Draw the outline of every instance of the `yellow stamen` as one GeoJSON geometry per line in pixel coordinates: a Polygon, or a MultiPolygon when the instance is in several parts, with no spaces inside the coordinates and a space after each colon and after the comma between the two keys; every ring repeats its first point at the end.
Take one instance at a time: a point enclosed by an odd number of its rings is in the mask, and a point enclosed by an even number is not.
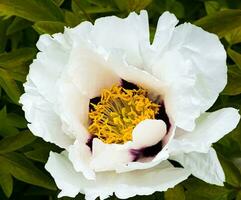
{"type": "Polygon", "coordinates": [[[122,144],[128,141],[132,140],[132,131],[137,124],[143,120],[148,119],[154,119],[159,109],[159,105],[151,101],[147,96],[147,92],[142,88],[136,89],[125,89],[122,87],[117,85],[113,85],[111,89],[104,89],[101,94],[101,100],[96,104],[90,104],[94,107],[89,113],[90,124],[88,129],[91,134],[97,137],[104,142],[109,144],[112,143],[122,144]]]}

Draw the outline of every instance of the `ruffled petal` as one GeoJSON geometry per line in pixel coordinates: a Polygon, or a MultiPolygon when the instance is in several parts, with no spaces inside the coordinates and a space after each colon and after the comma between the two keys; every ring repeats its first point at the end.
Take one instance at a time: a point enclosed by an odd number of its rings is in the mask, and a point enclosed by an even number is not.
{"type": "Polygon", "coordinates": [[[177,184],[186,179],[190,174],[189,172],[182,168],[175,168],[167,161],[162,163],[156,167],[146,170],[140,170],[132,172],[119,174],[112,172],[98,173],[95,181],[88,180],[84,178],[82,174],[75,171],[73,167],[64,154],[61,155],[56,153],[51,152],[49,159],[45,167],[51,174],[53,176],[58,187],[62,190],[58,197],[64,196],[75,197],[79,192],[85,194],[86,200],[95,200],[98,196],[101,199],[106,199],[114,193],[118,198],[125,199],[137,195],[149,195],[157,191],[165,191],[169,188],[173,187],[177,184]]]}
{"type": "Polygon", "coordinates": [[[148,46],[143,45],[141,46],[142,54],[145,64],[144,69],[147,71],[152,72],[151,67],[158,58],[168,47],[168,45],[172,37],[175,28],[178,22],[178,20],[175,16],[175,15],[170,13],[166,11],[159,17],[155,34],[152,45],[146,45],[148,46]]]}
{"type": "Polygon", "coordinates": [[[143,148],[155,145],[156,144],[161,141],[166,134],[167,132],[167,130],[165,122],[162,120],[156,120],[146,119],[137,124],[132,133],[132,140],[135,148],[143,148]]]}
{"type": "Polygon", "coordinates": [[[68,79],[72,81],[82,94],[91,99],[95,97],[100,96],[101,91],[106,88],[108,88],[117,83],[120,82],[120,78],[112,71],[109,65],[115,65],[115,63],[107,63],[105,57],[96,49],[92,45],[82,41],[82,44],[76,44],[73,48],[70,54],[70,57],[66,72],[66,74],[64,74],[64,78],[68,77],[68,79]]]}
{"type": "Polygon", "coordinates": [[[116,49],[123,50],[121,51],[125,52],[127,62],[135,66],[140,67],[143,65],[142,55],[140,51],[140,46],[145,44],[149,44],[149,31],[148,16],[146,11],[141,11],[139,15],[135,13],[130,13],[128,17],[123,19],[113,16],[106,17],[100,18],[96,20],[91,33],[91,41],[99,47],[105,49],[105,51],[109,52],[116,49]]]}
{"type": "Polygon", "coordinates": [[[175,15],[170,13],[166,11],[159,17],[156,30],[155,35],[152,46],[153,49],[158,49],[159,53],[160,54],[167,46],[172,37],[172,34],[178,22],[178,20],[175,15]]]}
{"type": "Polygon", "coordinates": [[[75,138],[81,135],[87,137],[86,131],[82,124],[87,124],[87,115],[89,102],[88,98],[83,96],[76,88],[70,87],[70,82],[61,82],[60,78],[65,76],[63,74],[67,70],[70,57],[70,53],[77,35],[83,40],[85,40],[92,25],[89,23],[85,22],[72,29],[65,29],[64,33],[58,33],[51,36],[46,34],[41,36],[37,44],[37,46],[40,51],[37,55],[37,57],[30,66],[30,70],[25,85],[25,94],[22,96],[20,101],[23,105],[23,109],[25,112],[26,117],[31,124],[29,126],[34,133],[47,141],[55,143],[60,146],[65,148],[69,145],[72,144],[75,138]],[[66,94],[62,94],[64,89],[66,94]],[[66,95],[72,95],[71,98],[66,95]],[[80,119],[82,123],[78,123],[80,119]]]}
{"type": "Polygon", "coordinates": [[[92,156],[91,167],[96,171],[104,171],[115,170],[119,173],[123,172],[132,171],[138,169],[146,169],[154,166],[158,164],[162,161],[168,158],[167,148],[166,147],[162,149],[162,146],[160,146],[160,151],[163,150],[157,157],[159,159],[152,158],[144,158],[136,160],[136,152],[142,151],[143,149],[148,147],[153,146],[158,143],[163,139],[166,134],[166,127],[165,123],[161,120],[145,120],[136,125],[132,133],[133,137],[132,141],[130,141],[124,144],[105,144],[100,140],[96,138],[93,141],[93,149],[92,147],[93,152],[92,156]],[[153,159],[156,160],[152,162],[153,159]]]}
{"type": "MultiPolygon", "coordinates": [[[[176,128],[174,125],[172,125],[169,131],[164,137],[162,140],[162,146],[160,152],[156,153],[158,154],[152,157],[146,157],[129,163],[125,165],[118,166],[118,168],[116,168],[116,172],[120,173],[143,169],[148,169],[152,167],[156,166],[162,162],[163,161],[168,159],[169,155],[169,144],[171,143],[172,139],[174,136],[176,128]]],[[[133,141],[133,146],[135,146],[134,142],[133,141]]],[[[156,124],[157,123],[154,123],[154,127],[156,124]]],[[[147,132],[150,133],[151,136],[151,132],[147,132]]]]}
{"type": "Polygon", "coordinates": [[[28,126],[32,133],[37,136],[42,137],[45,141],[54,143],[59,146],[63,148],[67,148],[69,145],[73,143],[73,140],[64,133],[61,128],[62,124],[60,119],[53,109],[53,106],[41,96],[38,92],[36,88],[30,80],[24,85],[24,86],[26,93],[21,96],[20,101],[20,103],[24,106],[22,107],[25,112],[25,116],[28,122],[29,122],[28,126]]]}
{"type": "Polygon", "coordinates": [[[87,130],[88,124],[89,101],[89,98],[82,94],[76,86],[69,80],[67,78],[64,80],[59,81],[59,90],[58,97],[59,97],[55,105],[54,106],[56,111],[60,117],[61,120],[63,125],[62,126],[63,131],[71,137],[75,139],[76,138],[81,138],[81,140],[86,141],[89,139],[90,135],[87,130]]]}
{"type": "Polygon", "coordinates": [[[186,59],[190,59],[192,66],[192,68],[196,76],[196,91],[201,97],[202,102],[200,110],[203,112],[210,108],[216,100],[219,94],[223,89],[227,82],[227,78],[226,53],[224,48],[222,44],[218,39],[217,35],[209,33],[198,27],[189,23],[185,23],[177,27],[170,45],[170,48],[178,48],[178,50],[182,55],[186,59]]]}
{"type": "Polygon", "coordinates": [[[67,156],[67,152],[63,152],[62,154],[58,154],[53,152],[50,152],[49,158],[45,166],[46,170],[51,174],[55,181],[58,188],[62,190],[59,194],[59,197],[66,196],[71,197],[75,197],[78,193],[82,191],[83,192],[80,187],[81,181],[85,180],[85,178],[81,173],[77,173],[74,169],[71,163],[68,159],[67,156]]]}
{"type": "Polygon", "coordinates": [[[103,171],[108,171],[116,169],[118,166],[125,165],[133,160],[134,158],[130,151],[132,145],[131,142],[128,142],[122,145],[123,144],[107,144],[96,138],[93,139],[92,151],[92,155],[91,168],[98,172],[103,171]]]}
{"type": "Polygon", "coordinates": [[[237,109],[232,108],[224,108],[217,111],[210,113],[205,113],[200,116],[196,122],[197,126],[193,132],[187,132],[180,129],[176,131],[176,135],[171,142],[169,146],[169,151],[172,154],[177,154],[181,152],[187,153],[195,151],[203,153],[207,153],[212,143],[216,142],[236,127],[240,119],[240,116],[237,109]]]}
{"type": "MultiPolygon", "coordinates": [[[[200,28],[187,23],[177,26],[173,31],[173,27],[176,22],[172,15],[165,13],[164,17],[167,21],[169,33],[169,37],[167,36],[168,45],[164,42],[165,49],[160,51],[160,45],[155,42],[160,40],[160,31],[157,32],[156,39],[151,47],[152,56],[144,59],[149,59],[147,68],[149,72],[164,82],[168,84],[169,88],[165,98],[168,103],[167,108],[171,112],[177,126],[188,131],[194,130],[195,124],[195,120],[213,104],[226,84],[227,80],[226,53],[221,43],[216,35],[207,32],[200,28]]],[[[162,20],[163,16],[160,17],[162,20]]]]}
{"type": "Polygon", "coordinates": [[[37,57],[30,66],[30,68],[27,80],[31,80],[36,87],[40,94],[47,100],[52,103],[56,102],[57,96],[57,81],[69,59],[69,54],[68,52],[70,48],[70,44],[67,40],[64,34],[58,33],[51,36],[46,34],[40,36],[38,43],[37,41],[37,46],[40,51],[37,55],[37,57]]]}
{"type": "Polygon", "coordinates": [[[191,67],[191,63],[187,60],[183,59],[183,56],[178,51],[172,50],[174,51],[165,52],[161,59],[156,61],[156,62],[152,67],[152,73],[167,85],[165,89],[164,100],[166,109],[169,114],[173,119],[176,125],[180,127],[180,121],[184,125],[189,127],[190,129],[194,128],[189,126],[190,120],[194,120],[200,116],[200,111],[196,109],[201,103],[199,99],[195,99],[192,94],[195,94],[195,84],[196,78],[193,74],[192,68],[191,67]],[[188,100],[191,103],[187,103],[188,100]]]}
{"type": "Polygon", "coordinates": [[[126,62],[126,58],[123,51],[115,50],[117,51],[112,51],[110,55],[108,57],[107,62],[110,64],[108,65],[111,69],[115,73],[122,79],[132,83],[147,90],[149,95],[154,99],[157,97],[161,98],[162,95],[165,94],[165,90],[167,90],[166,84],[151,74],[134,66],[130,65],[126,62]]]}
{"type": "Polygon", "coordinates": [[[116,172],[119,173],[124,173],[133,171],[137,170],[141,170],[148,169],[152,168],[156,166],[162,162],[168,159],[169,157],[168,151],[164,150],[162,150],[154,157],[156,158],[150,157],[148,157],[140,159],[137,161],[127,163],[129,164],[124,165],[120,165],[116,167],[116,172]]]}
{"type": "Polygon", "coordinates": [[[92,180],[95,179],[95,173],[93,169],[89,167],[91,166],[90,165],[92,154],[91,149],[87,146],[85,141],[81,141],[81,139],[77,139],[74,143],[73,145],[69,146],[68,151],[69,160],[71,161],[76,172],[82,172],[86,179],[92,180]]]}
{"type": "Polygon", "coordinates": [[[216,153],[214,149],[210,147],[210,150],[206,153],[199,153],[195,152],[179,154],[171,157],[169,158],[180,163],[185,169],[189,171],[195,176],[211,184],[213,184],[223,186],[223,182],[225,181],[225,176],[221,165],[219,161],[216,153]]]}

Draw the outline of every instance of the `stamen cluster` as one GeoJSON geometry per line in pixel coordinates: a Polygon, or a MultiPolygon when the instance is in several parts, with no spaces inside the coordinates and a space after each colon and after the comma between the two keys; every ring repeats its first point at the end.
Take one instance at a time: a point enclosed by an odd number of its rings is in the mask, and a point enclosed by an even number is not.
{"type": "Polygon", "coordinates": [[[91,134],[97,137],[106,143],[111,144],[111,143],[122,144],[128,141],[132,140],[132,132],[136,125],[140,122],[146,119],[154,119],[159,110],[159,105],[151,101],[147,96],[147,91],[141,88],[135,89],[126,89],[119,85],[115,85],[110,89],[104,89],[101,94],[101,100],[96,104],[91,104],[93,108],[90,110],[89,114],[90,124],[88,129],[91,134]]]}

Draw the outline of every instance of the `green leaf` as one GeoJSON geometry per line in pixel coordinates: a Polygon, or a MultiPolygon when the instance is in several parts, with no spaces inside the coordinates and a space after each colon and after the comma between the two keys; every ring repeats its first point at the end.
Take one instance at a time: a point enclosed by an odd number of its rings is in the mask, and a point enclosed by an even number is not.
{"type": "Polygon", "coordinates": [[[13,34],[8,36],[9,39],[11,43],[11,50],[13,50],[13,51],[17,49],[21,44],[23,35],[21,31],[19,32],[13,33],[13,34]]]}
{"type": "MultiPolygon", "coordinates": [[[[31,197],[35,199],[38,196],[49,195],[47,196],[51,195],[55,195],[55,191],[46,189],[41,187],[31,186],[26,190],[26,191],[24,195],[27,196],[33,196],[31,197]]],[[[31,198],[30,200],[32,200],[31,198]]]]}
{"type": "Polygon", "coordinates": [[[1,140],[0,141],[0,153],[6,153],[14,151],[19,149],[31,143],[36,139],[31,132],[27,130],[28,131],[23,131],[16,135],[7,137],[1,140]]]}
{"type": "Polygon", "coordinates": [[[241,70],[241,54],[240,54],[237,52],[229,48],[227,51],[227,52],[230,57],[241,70]]]}
{"type": "MultiPolygon", "coordinates": [[[[222,108],[229,107],[233,107],[237,109],[240,109],[241,103],[241,95],[232,96],[224,95],[220,95],[213,106],[207,111],[212,112],[222,108]]],[[[229,134],[228,134],[229,137],[231,135],[229,134]]],[[[224,137],[227,137],[227,134],[226,136],[224,137]]],[[[233,130],[232,132],[234,132],[233,130]]]]}
{"type": "Polygon", "coordinates": [[[0,186],[1,186],[3,191],[8,198],[11,196],[13,189],[13,181],[12,177],[9,173],[1,172],[0,170],[0,186]]]}
{"type": "Polygon", "coordinates": [[[1,111],[0,109],[0,135],[4,137],[12,135],[15,135],[19,133],[18,129],[15,127],[9,124],[7,117],[7,113],[6,108],[5,106],[1,111]]]}
{"type": "Polygon", "coordinates": [[[47,159],[48,160],[50,149],[44,147],[42,148],[37,149],[30,151],[26,152],[25,155],[27,157],[35,161],[42,162],[42,163],[46,163],[47,159]]]}
{"type": "Polygon", "coordinates": [[[63,16],[61,11],[58,7],[58,6],[54,4],[51,0],[15,0],[0,0],[0,12],[2,15],[6,15],[10,16],[15,15],[26,19],[30,21],[63,21],[63,16]]]}
{"type": "Polygon", "coordinates": [[[74,27],[80,23],[82,20],[83,22],[83,18],[79,17],[81,16],[76,14],[76,13],[68,11],[65,11],[64,13],[66,25],[70,27],[74,27]]]}
{"type": "Polygon", "coordinates": [[[89,0],[85,1],[81,0],[73,0],[71,6],[74,13],[78,15],[80,14],[84,17],[90,21],[91,21],[89,14],[107,13],[112,12],[118,11],[118,9],[116,9],[116,7],[114,3],[108,0],[100,0],[102,1],[94,0],[89,0]]]}
{"type": "MultiPolygon", "coordinates": [[[[225,156],[229,157],[230,159],[232,158],[241,157],[241,144],[238,143],[238,141],[231,137],[230,136],[230,132],[228,135],[223,138],[217,143],[214,146],[217,151],[218,152],[225,156]]],[[[231,134],[232,136],[232,133],[231,134]]]]}
{"type": "Polygon", "coordinates": [[[135,11],[139,11],[146,8],[152,1],[153,0],[114,0],[114,1],[119,9],[119,10],[124,11],[129,11],[127,12],[135,11]]]}
{"type": "Polygon", "coordinates": [[[105,7],[109,6],[113,7],[115,4],[114,3],[109,1],[110,0],[87,0],[89,4],[95,5],[101,7],[105,7]]]}
{"type": "Polygon", "coordinates": [[[222,93],[222,94],[227,95],[237,95],[241,93],[241,72],[240,68],[235,65],[236,66],[229,66],[228,71],[228,82],[225,88],[222,93]]]}
{"type": "Polygon", "coordinates": [[[36,49],[32,48],[21,48],[14,51],[8,53],[4,53],[0,54],[0,67],[4,68],[10,70],[8,69],[16,68],[20,66],[25,66],[27,62],[31,61],[35,56],[37,52],[36,49]]]}
{"type": "Polygon", "coordinates": [[[43,21],[38,21],[40,22],[36,22],[33,26],[34,29],[40,34],[49,33],[47,34],[52,34],[60,32],[63,32],[64,30],[65,23],[59,22],[43,21]]]}
{"type": "MultiPolygon", "coordinates": [[[[220,140],[216,143],[214,145],[215,150],[224,157],[228,158],[231,161],[233,161],[238,158],[241,158],[241,121],[240,121],[236,128],[233,131],[226,135],[220,140]]],[[[217,102],[217,105],[220,107],[216,107],[215,110],[219,109],[226,107],[233,107],[240,110],[241,104],[241,95],[236,95],[238,96],[220,96],[217,102]]],[[[214,111],[214,110],[211,110],[211,112],[214,111]]]]}
{"type": "Polygon", "coordinates": [[[217,186],[206,183],[198,179],[194,178],[190,178],[183,183],[183,184],[186,189],[185,196],[186,194],[186,200],[211,200],[209,199],[216,200],[227,200],[227,198],[233,191],[228,189],[224,187],[217,186]]]}
{"type": "Polygon", "coordinates": [[[11,126],[13,126],[19,128],[27,128],[27,122],[23,116],[18,115],[14,113],[8,113],[7,118],[7,123],[11,126]]]}
{"type": "Polygon", "coordinates": [[[7,42],[7,38],[6,31],[7,33],[8,24],[10,23],[10,19],[6,20],[4,20],[4,19],[0,17],[0,36],[1,40],[0,45],[0,52],[3,52],[5,49],[7,42]]]}
{"type": "MultiPolygon", "coordinates": [[[[86,7],[85,10],[86,13],[91,14],[105,13],[112,12],[116,11],[116,9],[111,7],[105,7],[107,8],[99,7],[86,7]]],[[[80,14],[84,14],[84,12],[80,10],[79,12],[80,14]]]]}
{"type": "Polygon", "coordinates": [[[241,41],[241,26],[233,30],[231,30],[226,36],[225,34],[225,38],[229,43],[229,44],[233,45],[234,44],[240,43],[241,41]]]}
{"type": "Polygon", "coordinates": [[[21,94],[21,92],[16,83],[10,73],[9,73],[5,70],[0,68],[0,85],[4,90],[12,101],[17,104],[18,104],[19,99],[21,94]]]}
{"type": "Polygon", "coordinates": [[[205,8],[205,9],[208,15],[212,14],[218,11],[221,7],[219,3],[220,2],[214,1],[206,1],[204,2],[205,8]]]}
{"type": "Polygon", "coordinates": [[[0,84],[5,90],[8,95],[14,102],[18,102],[18,100],[20,93],[18,88],[14,80],[20,81],[23,82],[25,81],[25,78],[28,72],[28,66],[29,64],[35,56],[37,51],[33,48],[21,48],[19,49],[8,53],[4,53],[0,54],[0,76],[2,79],[0,80],[0,84]]]}
{"type": "Polygon", "coordinates": [[[223,10],[215,13],[202,18],[195,22],[196,25],[201,27],[208,31],[216,34],[220,37],[222,37],[229,33],[231,31],[239,27],[241,27],[241,22],[240,24],[241,18],[241,10],[234,10],[228,9],[230,10],[223,10]]]}
{"type": "Polygon", "coordinates": [[[30,161],[24,156],[18,153],[15,153],[11,152],[13,153],[9,153],[2,155],[0,155],[0,162],[1,164],[0,169],[11,174],[17,179],[27,183],[42,187],[53,190],[57,189],[56,188],[54,183],[53,180],[40,170],[30,161]]]}
{"type": "MultiPolygon", "coordinates": [[[[232,162],[239,171],[241,175],[241,156],[237,157],[239,158],[234,158],[232,161],[232,162]]],[[[240,150],[240,152],[241,152],[241,151],[240,150]]]]}
{"type": "Polygon", "coordinates": [[[59,153],[62,151],[59,147],[51,143],[48,143],[39,138],[29,145],[31,148],[30,150],[25,152],[25,156],[35,161],[46,163],[47,160],[49,156],[49,152],[51,151],[59,153]]]}
{"type": "Polygon", "coordinates": [[[28,47],[31,47],[36,48],[36,44],[39,39],[39,34],[31,27],[29,27],[25,29],[21,32],[23,33],[22,42],[23,44],[27,44],[28,47]]]}
{"type": "Polygon", "coordinates": [[[170,12],[175,14],[178,18],[183,18],[184,16],[184,9],[183,5],[179,2],[175,0],[167,0],[166,3],[166,10],[170,11],[170,12]]]}
{"type": "Polygon", "coordinates": [[[64,1],[65,0],[53,0],[53,1],[58,7],[62,5],[64,1]]]}
{"type": "Polygon", "coordinates": [[[164,195],[165,195],[165,200],[185,200],[185,196],[184,189],[181,185],[178,185],[173,188],[167,190],[164,195]]]}
{"type": "Polygon", "coordinates": [[[237,195],[236,200],[241,200],[241,190],[240,190],[237,195]]]}
{"type": "Polygon", "coordinates": [[[16,17],[15,18],[11,24],[9,26],[7,30],[6,35],[8,35],[8,36],[12,34],[20,31],[30,26],[31,26],[32,23],[22,18],[16,17]]]}
{"type": "Polygon", "coordinates": [[[224,171],[226,179],[226,182],[235,187],[240,187],[241,185],[241,174],[240,172],[234,164],[230,161],[220,154],[218,154],[219,159],[224,171]]]}
{"type": "MultiPolygon", "coordinates": [[[[146,195],[140,196],[138,195],[134,197],[130,198],[127,199],[131,200],[158,200],[156,199],[160,200],[164,200],[164,198],[155,197],[158,195],[154,194],[153,195],[145,196],[146,195]]],[[[107,200],[120,200],[115,196],[113,196],[109,199],[107,200]]],[[[69,199],[63,199],[66,200],[71,200],[69,199]]]]}

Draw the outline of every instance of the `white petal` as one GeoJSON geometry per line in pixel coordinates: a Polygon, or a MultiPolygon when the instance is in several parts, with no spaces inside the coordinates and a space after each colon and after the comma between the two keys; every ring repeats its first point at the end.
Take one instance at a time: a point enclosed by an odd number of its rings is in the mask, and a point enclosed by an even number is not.
{"type": "Polygon", "coordinates": [[[86,43],[89,39],[90,33],[93,26],[91,22],[85,21],[81,23],[80,24],[73,28],[67,28],[65,27],[64,33],[68,42],[71,43],[72,46],[75,46],[84,42],[85,41],[86,43]]]}
{"type": "Polygon", "coordinates": [[[166,134],[166,127],[165,123],[161,120],[144,120],[137,125],[134,129],[132,134],[133,136],[133,140],[126,143],[122,145],[118,144],[106,144],[96,138],[93,141],[93,150],[91,166],[95,171],[102,171],[115,170],[119,173],[136,170],[137,169],[147,169],[154,166],[158,165],[162,161],[168,159],[168,154],[167,147],[160,147],[161,152],[158,153],[155,158],[151,158],[143,159],[137,161],[133,161],[136,157],[135,153],[131,153],[134,151],[138,151],[142,149],[156,144],[161,141],[166,134]]]}
{"type": "Polygon", "coordinates": [[[130,162],[128,164],[124,165],[120,165],[116,167],[116,172],[119,173],[124,173],[133,171],[138,170],[150,169],[151,168],[156,166],[162,162],[168,159],[169,157],[168,151],[164,150],[160,152],[159,152],[157,156],[153,159],[152,157],[150,158],[146,157],[148,158],[139,159],[138,161],[130,162]]]}
{"type": "Polygon", "coordinates": [[[84,179],[84,177],[76,172],[73,168],[72,164],[71,163],[68,159],[66,154],[63,153],[61,154],[50,152],[49,158],[45,166],[45,167],[51,174],[54,178],[55,181],[58,188],[62,190],[60,194],[59,193],[59,197],[63,196],[74,197],[79,193],[81,189],[80,190],[81,179],[84,179]]]}
{"type": "Polygon", "coordinates": [[[91,156],[92,156],[91,149],[87,146],[85,141],[81,141],[80,139],[77,139],[74,144],[69,147],[68,150],[69,154],[69,158],[72,163],[75,170],[75,171],[80,172],[82,172],[85,177],[86,178],[91,180],[95,179],[95,175],[94,171],[90,168],[91,156]]]}
{"type": "Polygon", "coordinates": [[[198,153],[196,152],[179,154],[174,156],[170,158],[180,163],[185,169],[189,171],[195,176],[209,183],[218,185],[223,186],[223,182],[225,181],[225,176],[221,165],[219,161],[216,153],[214,149],[210,147],[210,150],[206,153],[198,153]]]}
{"type": "Polygon", "coordinates": [[[28,126],[32,133],[37,136],[42,137],[45,141],[54,143],[59,146],[63,148],[67,148],[73,142],[72,139],[67,136],[61,129],[62,124],[60,119],[53,109],[53,106],[41,96],[38,92],[36,88],[30,80],[29,82],[25,84],[25,89],[26,93],[22,95],[20,99],[20,103],[23,104],[23,109],[25,112],[25,116],[28,122],[29,122],[28,126]]]}
{"type": "Polygon", "coordinates": [[[36,58],[30,66],[30,69],[27,80],[32,80],[32,81],[38,90],[41,95],[50,102],[55,102],[56,98],[56,93],[58,90],[56,89],[57,85],[57,81],[69,58],[69,52],[70,44],[66,40],[64,34],[57,33],[52,36],[46,35],[41,35],[38,42],[37,41],[37,46],[41,52],[38,53],[36,58]]]}
{"type": "Polygon", "coordinates": [[[210,113],[205,113],[201,115],[198,119],[196,123],[197,125],[194,131],[192,132],[181,131],[177,131],[176,135],[169,145],[169,151],[173,154],[183,152],[188,153],[193,151],[207,153],[212,143],[216,142],[236,127],[240,119],[240,114],[239,116],[238,110],[231,108],[224,108],[217,111],[210,113]]]}
{"type": "Polygon", "coordinates": [[[59,88],[58,99],[55,105],[55,109],[61,119],[63,124],[62,128],[66,134],[67,134],[74,138],[79,138],[80,136],[83,140],[87,141],[90,136],[87,129],[88,125],[89,100],[88,98],[81,93],[77,87],[73,84],[71,80],[68,80],[66,76],[64,80],[63,77],[59,82],[59,88]]]}
{"type": "Polygon", "coordinates": [[[175,168],[167,161],[162,163],[157,166],[147,170],[139,170],[132,172],[124,173],[116,176],[120,176],[118,185],[115,185],[119,188],[115,190],[115,194],[117,197],[122,199],[131,197],[137,195],[150,195],[155,192],[158,191],[165,191],[169,188],[173,187],[184,180],[187,179],[190,174],[189,172],[182,168],[175,168]]]}
{"type": "MultiPolygon", "coordinates": [[[[160,152],[154,157],[143,158],[133,162],[130,162],[126,165],[121,165],[116,168],[116,172],[120,173],[143,169],[148,169],[152,167],[156,166],[162,162],[163,161],[168,159],[169,155],[169,151],[168,149],[174,135],[176,128],[176,127],[172,125],[169,131],[163,139],[162,142],[162,148],[160,152]]],[[[134,142],[133,145],[135,146],[134,142]]]]}
{"type": "Polygon", "coordinates": [[[158,48],[160,54],[163,49],[164,49],[170,40],[172,36],[172,34],[174,30],[176,25],[177,25],[178,21],[174,14],[172,14],[166,11],[159,17],[157,26],[155,36],[153,42],[152,48],[158,48]]]}
{"type": "Polygon", "coordinates": [[[152,73],[157,77],[168,85],[167,89],[165,90],[165,94],[164,99],[167,112],[173,119],[177,125],[177,127],[181,123],[186,126],[190,127],[190,120],[192,121],[200,115],[200,111],[196,109],[201,103],[199,99],[195,99],[192,94],[195,93],[195,76],[193,76],[193,71],[189,61],[184,59],[180,52],[172,50],[174,51],[165,52],[165,53],[160,60],[156,61],[155,65],[152,66],[152,73]],[[176,84],[177,81],[180,84],[176,84]]]}
{"type": "Polygon", "coordinates": [[[107,144],[96,138],[94,138],[92,146],[92,155],[91,168],[92,168],[96,171],[107,171],[116,169],[118,166],[127,164],[128,163],[134,159],[133,155],[130,153],[131,143],[129,142],[126,143],[122,145],[123,144],[107,144]]]}
{"type": "MultiPolygon", "coordinates": [[[[70,30],[66,28],[64,34],[60,33],[54,34],[53,36],[45,35],[40,36],[37,46],[40,51],[37,55],[37,57],[30,66],[30,71],[27,77],[27,83],[25,83],[25,93],[21,99],[25,111],[26,117],[31,124],[29,126],[32,131],[37,135],[44,138],[47,141],[53,142],[60,146],[65,148],[74,142],[67,135],[71,137],[76,136],[77,126],[79,126],[78,132],[84,132],[84,128],[81,128],[77,121],[79,120],[83,120],[83,114],[86,110],[83,109],[84,105],[88,105],[88,98],[84,98],[80,97],[80,93],[76,93],[71,100],[67,101],[68,97],[59,95],[60,93],[60,78],[64,71],[66,71],[66,66],[69,61],[69,56],[73,43],[73,37],[67,37],[77,35],[84,41],[86,38],[87,33],[90,27],[85,25],[89,23],[82,23],[82,24],[70,30]],[[59,99],[63,99],[63,104],[70,105],[66,108],[71,108],[64,113],[59,107],[59,99]],[[72,126],[67,126],[67,122],[73,120],[72,126]],[[73,112],[73,107],[78,108],[73,112]],[[62,114],[61,118],[57,115],[62,114]],[[71,115],[66,115],[71,113],[71,115]],[[80,102],[76,101],[80,100],[80,102]]],[[[86,117],[86,111],[85,113],[85,119],[86,117]]]]}
{"type": "Polygon", "coordinates": [[[110,64],[108,65],[120,78],[132,83],[147,90],[151,97],[152,96],[154,97],[153,98],[162,96],[164,94],[166,87],[165,83],[164,83],[149,73],[145,71],[133,66],[128,64],[124,55],[124,52],[120,51],[112,51],[108,58],[107,62],[110,64]]]}
{"type": "Polygon", "coordinates": [[[149,43],[149,29],[147,11],[141,11],[139,15],[135,13],[131,13],[127,18],[123,19],[113,16],[100,18],[96,20],[91,33],[91,41],[95,43],[98,46],[105,49],[106,51],[110,51],[116,49],[123,50],[127,58],[127,62],[133,65],[141,67],[143,61],[142,56],[140,50],[140,45],[143,45],[143,43],[149,43]]]}
{"type": "Polygon", "coordinates": [[[201,109],[202,112],[206,111],[215,101],[217,99],[218,95],[223,89],[227,82],[226,52],[222,44],[216,35],[206,32],[202,29],[193,25],[187,23],[177,27],[175,31],[173,39],[171,45],[174,49],[179,41],[180,45],[178,49],[185,58],[188,58],[192,61],[193,69],[196,73],[197,77],[197,81],[196,85],[197,89],[202,97],[203,103],[201,109]]]}
{"type": "MultiPolygon", "coordinates": [[[[85,43],[87,43],[88,37],[92,26],[90,22],[84,22],[72,29],[65,28],[64,34],[60,33],[55,34],[52,36],[45,34],[46,35],[41,35],[39,41],[37,42],[37,46],[40,51],[37,55],[37,59],[30,65],[30,69],[28,77],[29,81],[31,79],[36,86],[41,95],[49,101],[53,103],[57,100],[57,96],[59,83],[59,79],[63,73],[68,68],[67,63],[68,65],[70,59],[70,54],[73,48],[77,44],[84,46],[85,43]]],[[[78,61],[78,55],[77,58],[78,61]]]]}
{"type": "Polygon", "coordinates": [[[154,120],[148,119],[140,122],[133,130],[132,134],[132,138],[135,148],[143,148],[155,145],[156,144],[161,141],[164,136],[166,135],[167,131],[165,122],[161,120],[154,120]]]}
{"type": "Polygon", "coordinates": [[[172,167],[168,161],[164,162],[157,167],[146,170],[140,170],[133,172],[118,174],[112,172],[98,173],[95,181],[88,180],[84,178],[82,174],[75,172],[71,164],[65,156],[53,153],[51,151],[49,159],[46,165],[46,168],[51,174],[54,178],[57,186],[62,190],[58,197],[66,196],[75,197],[79,192],[85,194],[86,200],[95,200],[98,196],[101,199],[106,199],[114,193],[118,198],[125,199],[137,195],[149,195],[157,191],[165,191],[169,188],[173,187],[180,182],[184,180],[189,176],[189,172],[182,168],[176,168],[172,167]]]}
{"type": "Polygon", "coordinates": [[[101,91],[106,88],[108,88],[117,83],[120,82],[120,78],[115,74],[107,67],[108,65],[103,55],[100,55],[94,47],[88,44],[84,44],[82,43],[72,49],[69,62],[67,71],[65,75],[69,77],[79,90],[84,95],[91,99],[95,97],[100,96],[101,91]]]}
{"type": "MultiPolygon", "coordinates": [[[[202,29],[190,24],[186,23],[176,27],[172,33],[172,36],[164,51],[160,54],[159,49],[152,46],[153,56],[148,58],[152,61],[146,62],[152,65],[147,67],[150,72],[162,81],[167,83],[169,86],[168,92],[165,96],[165,102],[168,102],[167,109],[171,110],[174,120],[178,127],[190,131],[194,129],[195,125],[195,120],[198,116],[209,108],[215,101],[226,84],[227,80],[226,53],[221,43],[216,35],[206,32],[202,29]]],[[[172,19],[172,24],[175,24],[172,19]]]]}

